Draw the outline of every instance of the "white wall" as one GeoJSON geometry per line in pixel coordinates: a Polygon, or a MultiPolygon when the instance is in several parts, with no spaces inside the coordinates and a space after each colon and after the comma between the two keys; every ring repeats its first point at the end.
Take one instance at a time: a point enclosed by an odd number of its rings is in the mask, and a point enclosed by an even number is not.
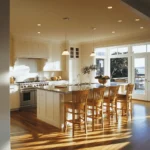
{"type": "Polygon", "coordinates": [[[0,7],[0,150],[9,150],[10,148],[10,120],[9,101],[9,5],[9,0],[1,0],[0,7]]]}
{"type": "MultiPolygon", "coordinates": [[[[91,66],[89,65],[95,64],[94,57],[91,57],[90,55],[93,50],[93,46],[92,43],[88,43],[86,44],[82,44],[81,47],[81,67],[80,71],[83,67],[87,66],[91,66]]],[[[81,78],[81,82],[88,82],[89,78],[88,80],[88,75],[83,75],[82,73],[81,78]]],[[[95,77],[94,79],[95,75],[95,72],[91,72],[90,74],[91,82],[95,82],[95,77]]]]}

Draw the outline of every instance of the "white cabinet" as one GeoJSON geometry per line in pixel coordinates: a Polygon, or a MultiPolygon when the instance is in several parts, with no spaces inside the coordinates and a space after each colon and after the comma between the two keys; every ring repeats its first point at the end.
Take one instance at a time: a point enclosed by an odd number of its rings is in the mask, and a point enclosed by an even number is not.
{"type": "Polygon", "coordinates": [[[9,94],[10,98],[10,108],[11,110],[15,110],[20,108],[20,102],[19,93],[19,89],[17,85],[10,85],[10,96],[9,94]]]}
{"type": "Polygon", "coordinates": [[[37,90],[37,117],[42,120],[44,121],[45,111],[45,97],[46,99],[45,95],[45,91],[41,90],[37,90]]]}
{"type": "Polygon", "coordinates": [[[60,97],[59,93],[57,93],[49,91],[39,90],[38,88],[37,93],[37,115],[38,119],[39,119],[46,122],[59,128],[60,128],[60,97]]]}
{"type": "Polygon", "coordinates": [[[51,45],[49,58],[47,63],[44,69],[44,71],[61,71],[62,69],[62,63],[61,60],[62,62],[61,57],[62,57],[61,52],[61,44],[57,43],[52,43],[51,45]]]}
{"type": "Polygon", "coordinates": [[[15,41],[14,42],[14,48],[15,58],[20,58],[18,57],[23,58],[48,58],[49,56],[49,48],[47,43],[45,43],[34,41],[27,41],[21,40],[17,40],[15,41]]]}

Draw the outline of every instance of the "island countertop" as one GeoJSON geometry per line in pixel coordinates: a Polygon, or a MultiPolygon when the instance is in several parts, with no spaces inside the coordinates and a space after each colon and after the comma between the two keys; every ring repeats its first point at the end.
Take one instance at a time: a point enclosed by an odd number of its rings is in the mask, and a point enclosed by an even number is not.
{"type": "MultiPolygon", "coordinates": [[[[104,86],[98,83],[93,83],[95,84],[89,84],[91,85],[87,84],[77,85],[72,85],[64,86],[66,85],[51,87],[52,86],[47,86],[37,87],[37,89],[49,91],[54,92],[66,94],[71,93],[73,91],[83,90],[87,89],[91,89],[101,87],[102,87],[104,86]]],[[[113,86],[119,86],[117,85],[124,86],[128,84],[126,83],[122,83],[124,84],[119,83],[115,83],[111,82],[113,83],[109,83],[105,85],[106,87],[113,86]]],[[[122,89],[121,90],[122,92],[122,89]]]]}

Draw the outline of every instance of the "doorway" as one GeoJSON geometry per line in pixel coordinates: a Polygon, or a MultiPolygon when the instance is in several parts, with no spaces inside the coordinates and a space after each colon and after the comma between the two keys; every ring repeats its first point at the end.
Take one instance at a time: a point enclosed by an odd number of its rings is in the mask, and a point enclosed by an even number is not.
{"type": "Polygon", "coordinates": [[[138,99],[148,101],[150,101],[150,54],[148,53],[145,53],[141,54],[136,54],[132,56],[132,65],[133,63],[132,72],[132,80],[135,85],[133,93],[133,97],[134,99],[138,99]]]}

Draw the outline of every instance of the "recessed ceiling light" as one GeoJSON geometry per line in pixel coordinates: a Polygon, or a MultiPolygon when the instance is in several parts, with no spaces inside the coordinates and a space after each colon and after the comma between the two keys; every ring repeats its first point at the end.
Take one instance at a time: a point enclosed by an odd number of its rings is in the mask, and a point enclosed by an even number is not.
{"type": "Polygon", "coordinates": [[[37,32],[39,34],[42,32],[37,32]]]}
{"type": "Polygon", "coordinates": [[[37,26],[41,26],[41,24],[37,24],[37,26]]]}
{"type": "Polygon", "coordinates": [[[141,20],[138,18],[136,18],[135,21],[137,21],[137,22],[141,20]]]}
{"type": "Polygon", "coordinates": [[[109,6],[106,8],[111,9],[112,9],[112,6],[109,6]]]}
{"type": "Polygon", "coordinates": [[[119,23],[123,22],[121,21],[123,20],[118,20],[119,23]]]}
{"type": "Polygon", "coordinates": [[[116,31],[112,31],[113,35],[115,32],[116,31]]]}
{"type": "Polygon", "coordinates": [[[143,29],[145,27],[141,26],[140,29],[143,29]]]}

